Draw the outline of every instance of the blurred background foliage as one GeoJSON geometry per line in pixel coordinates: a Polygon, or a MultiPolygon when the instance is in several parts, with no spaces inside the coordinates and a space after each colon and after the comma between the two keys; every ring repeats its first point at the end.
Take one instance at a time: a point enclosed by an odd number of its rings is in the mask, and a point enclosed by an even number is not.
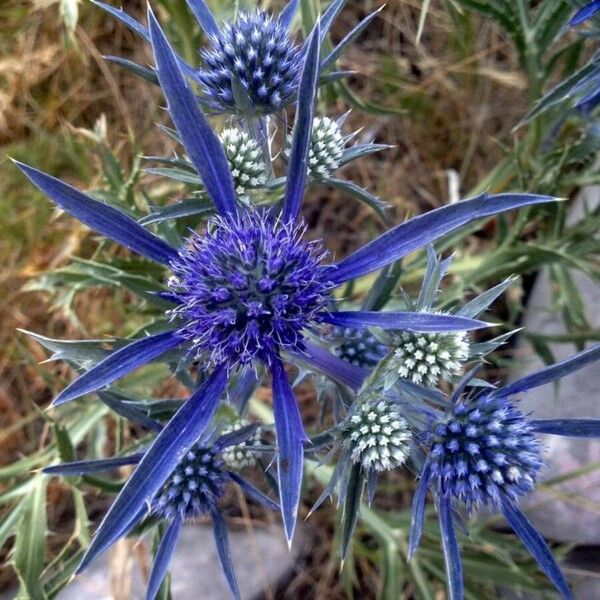
{"type": "MultiPolygon", "coordinates": [[[[30,472],[57,459],[68,460],[83,442],[92,456],[103,456],[140,443],[140,431],[98,402],[78,403],[63,412],[60,426],[41,410],[71,376],[66,362],[37,365],[48,356],[38,345],[15,332],[18,327],[52,338],[129,336],[152,319],[154,308],[133,292],[147,292],[146,283],[125,251],[99,241],[73,219],[62,217],[9,165],[6,155],[32,163],[142,217],[153,207],[187,196],[186,184],[144,172],[140,155],[168,155],[176,145],[155,126],[165,121],[160,95],[152,85],[101,59],[107,53],[145,64],[149,62],[148,50],[126,29],[91,4],[74,0],[4,0],[0,6],[0,247],[2,295],[0,318],[0,543],[5,563],[0,570],[0,587],[20,582],[20,598],[52,598],[70,577],[81,548],[88,543],[90,523],[101,517],[116,483],[98,478],[62,482],[30,472]],[[13,535],[24,518],[36,535],[13,535]]],[[[474,193],[517,189],[572,198],[580,187],[600,182],[597,158],[600,136],[591,115],[575,107],[569,93],[555,102],[541,97],[594,58],[586,38],[565,28],[576,2],[564,0],[393,0],[341,60],[342,69],[356,71],[347,83],[333,83],[320,95],[321,112],[338,115],[352,108],[346,129],[394,148],[353,163],[347,176],[390,204],[392,222],[474,193]]],[[[569,202],[551,208],[525,210],[509,221],[502,218],[474,234],[466,230],[438,244],[438,250],[457,249],[445,298],[461,298],[465,290],[480,291],[512,273],[520,276],[496,310],[506,332],[519,325],[527,295],[537,271],[548,265],[556,294],[553,309],[562,313],[567,332],[560,341],[577,345],[600,337],[588,322],[585,307],[571,278],[574,270],[599,278],[599,207],[584,207],[585,219],[568,221],[569,202]]],[[[411,478],[397,473],[386,482],[374,509],[365,508],[356,544],[341,574],[332,542],[333,507],[325,507],[307,523],[309,548],[285,597],[373,597],[440,598],[445,577],[437,527],[428,524],[425,547],[411,564],[405,561],[411,478]]],[[[494,585],[509,582],[516,588],[544,590],[546,585],[513,537],[482,524],[473,529],[465,560],[468,598],[495,598],[494,585]]],[[[340,191],[314,187],[306,199],[303,212],[312,230],[340,257],[369,240],[384,224],[360,203],[348,202],[340,191]]],[[[201,38],[187,11],[185,0],[156,0],[171,37],[189,62],[197,63],[201,38]]],[[[185,390],[155,366],[128,377],[126,392],[176,397],[185,390]]],[[[378,1],[351,0],[336,23],[331,37],[338,39],[370,11],[384,4],[378,1]]],[[[403,265],[400,281],[407,290],[418,288],[425,258],[419,254],[403,265]]],[[[297,27],[308,31],[319,12],[317,0],[303,0],[297,27]]],[[[254,4],[248,0],[212,1],[213,9],[224,16],[254,4]]],[[[548,338],[538,332],[529,338],[545,361],[553,361],[548,338]]],[[[319,417],[310,387],[301,395],[304,414],[315,423],[319,417]]],[[[347,295],[360,300],[374,281],[358,281],[347,295]]],[[[127,11],[144,20],[145,3],[135,0],[126,3],[127,11]]],[[[489,369],[501,377],[509,361],[501,355],[489,369]]],[[[264,414],[268,392],[259,391],[254,412],[264,414]]],[[[45,346],[78,364],[68,347],[53,347],[45,346]]],[[[323,481],[314,481],[306,499],[309,506],[323,481]]],[[[268,518],[262,513],[250,516],[256,525],[268,518]]],[[[248,517],[248,511],[233,507],[230,512],[248,517]]]]}

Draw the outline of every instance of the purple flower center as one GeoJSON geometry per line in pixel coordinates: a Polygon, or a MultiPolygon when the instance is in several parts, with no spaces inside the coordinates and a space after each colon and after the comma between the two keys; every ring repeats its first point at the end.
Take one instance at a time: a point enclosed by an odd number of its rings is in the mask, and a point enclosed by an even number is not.
{"type": "Polygon", "coordinates": [[[464,502],[469,510],[483,503],[497,507],[502,494],[512,500],[531,491],[542,463],[540,443],[534,435],[528,419],[506,398],[483,395],[476,398],[464,401],[454,406],[450,415],[445,421],[434,426],[431,436],[432,443],[431,448],[432,474],[438,481],[438,489],[444,496],[453,496],[464,502]]]}
{"type": "Polygon", "coordinates": [[[181,320],[180,335],[191,343],[191,351],[195,357],[209,357],[214,364],[226,364],[230,367],[260,361],[268,364],[283,350],[300,351],[304,350],[303,331],[319,321],[330,300],[332,284],[326,278],[325,254],[319,242],[307,242],[302,239],[305,229],[303,225],[286,224],[254,212],[248,212],[235,221],[218,218],[211,219],[203,236],[193,233],[186,248],[172,267],[175,277],[170,286],[181,305],[172,312],[172,317],[181,320]]]}

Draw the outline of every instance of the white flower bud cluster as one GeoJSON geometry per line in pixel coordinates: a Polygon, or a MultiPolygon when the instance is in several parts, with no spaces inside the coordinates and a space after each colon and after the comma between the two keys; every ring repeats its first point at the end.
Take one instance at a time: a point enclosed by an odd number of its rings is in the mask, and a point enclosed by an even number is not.
{"type": "Polygon", "coordinates": [[[396,337],[394,345],[395,349],[391,357],[389,366],[403,379],[407,379],[417,384],[422,384],[432,387],[436,386],[440,380],[447,381],[460,374],[464,364],[469,358],[469,344],[467,332],[461,331],[446,333],[428,333],[402,332],[396,337]]]}
{"type": "Polygon", "coordinates": [[[221,131],[220,138],[228,159],[236,191],[240,199],[246,199],[248,190],[262,186],[267,181],[266,167],[261,155],[261,150],[258,143],[247,133],[237,128],[229,128],[221,131]]]}
{"type": "Polygon", "coordinates": [[[336,121],[327,117],[316,117],[313,122],[313,127],[311,143],[308,160],[310,174],[317,176],[328,176],[339,168],[345,145],[344,138],[340,127],[336,121]]]}
{"type": "Polygon", "coordinates": [[[359,406],[355,413],[348,416],[342,427],[345,447],[351,451],[351,458],[354,463],[360,463],[367,470],[385,471],[397,468],[404,464],[410,452],[409,443],[412,437],[408,424],[404,418],[399,414],[397,406],[382,399],[372,403],[366,402],[359,406]]]}
{"type": "MultiPolygon", "coordinates": [[[[231,469],[240,470],[247,467],[254,467],[257,463],[255,455],[252,451],[252,446],[260,443],[260,433],[258,429],[250,438],[239,444],[225,448],[221,454],[221,457],[226,466],[231,469]]],[[[223,435],[242,428],[250,424],[247,420],[241,419],[236,421],[222,430],[221,435],[223,435]]]]}

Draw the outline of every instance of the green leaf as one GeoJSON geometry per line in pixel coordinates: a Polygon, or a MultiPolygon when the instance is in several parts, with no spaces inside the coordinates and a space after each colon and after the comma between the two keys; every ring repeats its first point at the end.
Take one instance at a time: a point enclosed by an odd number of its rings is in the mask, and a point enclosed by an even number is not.
{"type": "Polygon", "coordinates": [[[46,600],[47,597],[41,581],[41,575],[44,569],[45,541],[47,531],[46,508],[46,490],[47,480],[42,474],[35,476],[32,490],[25,501],[26,507],[22,518],[28,527],[18,529],[15,541],[13,559],[14,568],[19,579],[20,586],[16,600],[46,600]]]}
{"type": "Polygon", "coordinates": [[[8,511],[0,520],[0,547],[1,549],[4,545],[10,536],[15,535],[21,523],[21,518],[26,508],[27,500],[24,500],[8,511]]]}
{"type": "Polygon", "coordinates": [[[360,508],[360,503],[364,486],[364,479],[360,463],[353,465],[350,475],[344,500],[342,519],[341,544],[341,552],[342,560],[344,560],[358,520],[360,508]]]}

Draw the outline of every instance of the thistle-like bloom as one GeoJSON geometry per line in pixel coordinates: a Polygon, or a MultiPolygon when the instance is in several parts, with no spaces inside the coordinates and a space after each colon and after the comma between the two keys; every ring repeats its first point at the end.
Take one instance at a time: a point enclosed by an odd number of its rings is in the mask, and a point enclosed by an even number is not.
{"type": "Polygon", "coordinates": [[[210,48],[201,52],[205,65],[196,76],[204,88],[205,96],[211,99],[211,105],[222,112],[233,113],[240,111],[240,102],[247,103],[250,113],[269,114],[282,108],[297,91],[301,68],[301,54],[290,38],[288,28],[278,20],[272,18],[264,11],[240,12],[235,22],[225,22],[217,32],[210,35],[210,48]],[[236,84],[239,89],[239,95],[236,99],[236,84]]]}
{"type": "Polygon", "coordinates": [[[463,364],[469,359],[469,345],[467,332],[437,333],[428,334],[411,332],[400,332],[394,339],[394,350],[389,362],[389,367],[396,370],[401,378],[410,380],[414,383],[435,387],[440,380],[449,381],[454,377],[462,372],[463,364]]]}
{"type": "Polygon", "coordinates": [[[412,437],[408,424],[400,414],[396,405],[383,399],[373,402],[363,402],[349,415],[341,426],[344,447],[350,451],[350,457],[355,464],[360,464],[367,472],[371,470],[378,472],[388,471],[402,466],[408,457],[410,449],[409,443],[412,437]]]}
{"type": "Polygon", "coordinates": [[[262,153],[258,143],[247,133],[237,128],[229,128],[222,131],[219,136],[229,163],[235,189],[240,199],[246,199],[248,191],[263,186],[267,180],[267,168],[262,158],[262,153]]]}
{"type": "Polygon", "coordinates": [[[600,437],[600,420],[537,420],[529,418],[517,409],[515,395],[556,380],[600,359],[600,344],[568,359],[500,388],[463,395],[472,373],[458,387],[444,416],[432,425],[426,437],[427,456],[413,501],[413,517],[410,535],[409,554],[415,553],[423,527],[426,494],[429,488],[436,496],[451,600],[463,599],[462,570],[459,549],[454,530],[452,510],[457,503],[470,511],[483,505],[502,511],[508,522],[564,598],[572,598],[569,588],[546,543],[518,508],[518,499],[534,489],[537,476],[543,464],[541,445],[537,438],[539,433],[584,437],[600,437]]]}
{"type": "Polygon", "coordinates": [[[311,344],[306,333],[323,322],[340,327],[394,329],[432,332],[466,330],[487,325],[468,317],[409,312],[331,311],[326,307],[329,290],[391,263],[469,222],[512,209],[548,202],[551,197],[526,194],[486,195],[449,205],[399,225],[340,262],[323,265],[320,245],[301,242],[300,207],[306,184],[308,157],[318,78],[321,34],[318,23],[307,44],[298,95],[298,106],[281,215],[255,212],[238,204],[226,155],[221,143],[201,110],[179,62],[154,16],[148,12],[157,75],[168,104],[169,113],[187,153],[219,215],[202,238],[194,235],[182,249],[175,249],[120,210],[87,196],[70,186],[31,167],[19,165],[32,182],[63,209],[99,233],[148,258],[176,271],[175,292],[165,292],[164,299],[174,305],[168,314],[178,317],[163,332],[137,339],[109,354],[66,388],[55,400],[54,406],[102,389],[134,369],[170,352],[180,357],[207,353],[211,371],[155,439],[111,509],[117,517],[106,520],[96,534],[83,563],[87,564],[108,547],[135,517],[134,501],[149,502],[158,492],[181,458],[197,441],[214,415],[234,367],[251,362],[269,368],[272,375],[281,509],[288,541],[293,537],[301,486],[305,435],[301,418],[284,366],[284,360],[300,358],[334,378],[357,389],[361,383],[347,363],[311,344]],[[259,268],[256,259],[268,261],[259,268]],[[208,264],[198,264],[201,256],[208,264]]]}
{"type": "Polygon", "coordinates": [[[382,343],[367,329],[358,330],[349,327],[343,328],[339,327],[335,327],[332,331],[326,334],[326,339],[331,343],[333,353],[341,359],[359,367],[370,368],[374,367],[384,357],[388,350],[387,346],[382,343]]]}
{"type": "Polygon", "coordinates": [[[171,285],[174,297],[180,305],[172,311],[172,317],[185,323],[178,331],[183,339],[188,340],[191,353],[196,357],[209,356],[214,365],[226,364],[231,367],[259,362],[271,364],[283,350],[304,351],[303,331],[323,319],[328,306],[332,287],[324,260],[326,255],[318,242],[306,242],[303,237],[306,228],[300,224],[279,221],[257,212],[248,212],[233,219],[216,218],[210,221],[204,235],[194,234],[171,267],[175,277],[171,285]]]}
{"type": "MultiPolygon", "coordinates": [[[[215,541],[223,571],[234,598],[239,599],[240,595],[229,551],[227,528],[219,509],[219,501],[229,483],[236,482],[247,496],[273,510],[278,510],[279,506],[240,476],[224,467],[222,458],[234,447],[243,444],[255,434],[255,428],[250,426],[228,432],[207,445],[207,439],[195,443],[180,459],[155,495],[147,502],[131,498],[136,517],[124,528],[116,532],[111,544],[148,517],[157,518],[167,523],[167,528],[158,546],[147,590],[147,600],[154,600],[166,574],[182,525],[185,521],[203,517],[211,517],[213,525],[215,541]]],[[[138,463],[145,458],[143,453],[116,458],[66,463],[44,469],[45,473],[53,475],[74,476],[109,470],[119,466],[138,463]]],[[[118,524],[120,515],[113,506],[103,521],[102,527],[118,524]]],[[[90,556],[88,551],[78,571],[85,567],[90,556]]]]}
{"type": "MultiPolygon", "coordinates": [[[[260,116],[278,111],[297,99],[302,60],[307,51],[308,41],[297,45],[293,40],[290,29],[299,6],[299,0],[290,0],[278,16],[272,16],[263,11],[241,12],[235,20],[218,24],[204,0],[187,0],[188,5],[208,40],[208,47],[200,51],[204,64],[200,70],[195,69],[178,56],[176,58],[184,73],[198,82],[204,91],[200,101],[213,111],[234,114],[260,116]]],[[[353,40],[359,36],[379,13],[380,9],[368,15],[352,29],[343,38],[324,59],[319,61],[320,71],[325,74],[322,81],[332,80],[345,76],[345,72],[331,71],[337,60],[353,40]]],[[[91,0],[98,6],[122,22],[135,33],[147,41],[152,41],[149,30],[125,12],[98,0],[91,0]]],[[[326,36],[347,0],[333,0],[321,16],[320,22],[321,40],[326,36]]],[[[107,57],[112,61],[151,81],[157,81],[156,72],[118,57],[107,57]]]]}

